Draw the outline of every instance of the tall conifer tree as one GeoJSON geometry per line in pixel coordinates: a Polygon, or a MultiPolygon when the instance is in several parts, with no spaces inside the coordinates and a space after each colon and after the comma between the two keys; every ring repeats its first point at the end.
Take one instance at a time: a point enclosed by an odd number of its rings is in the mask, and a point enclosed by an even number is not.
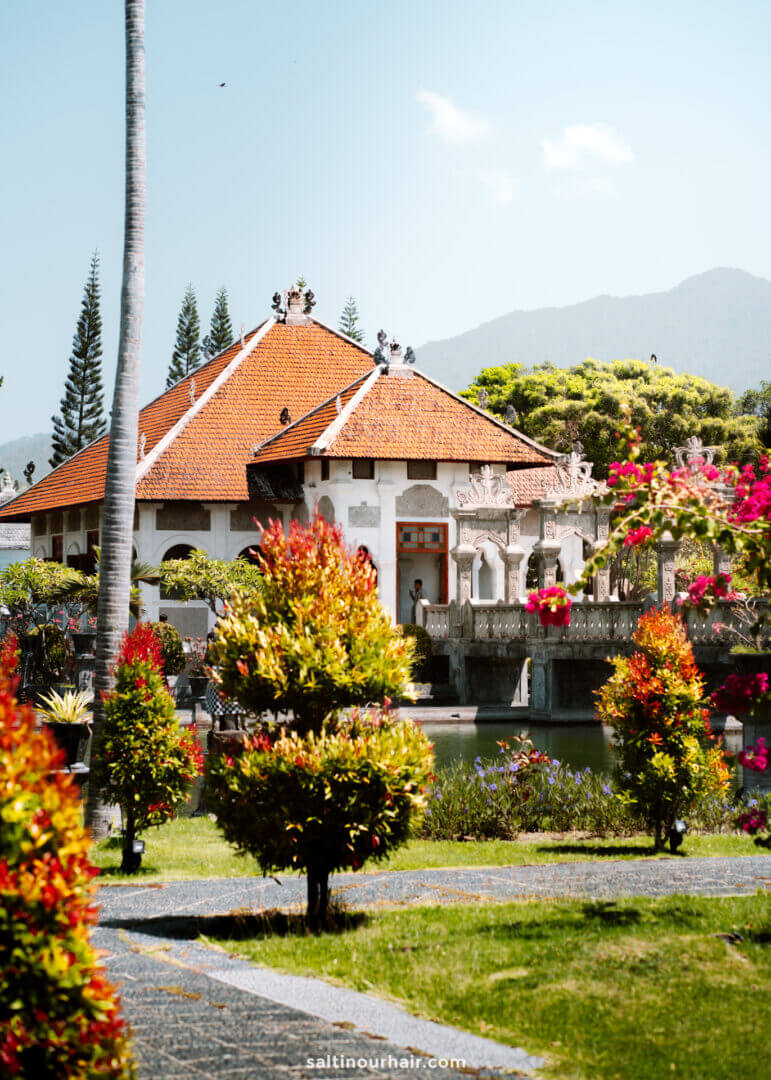
{"type": "Polygon", "coordinates": [[[52,455],[49,460],[52,467],[56,467],[104,433],[106,426],[104,413],[101,359],[102,354],[99,273],[99,257],[96,251],[92,257],[89,276],[85,285],[81,311],[73,341],[73,348],[63,397],[60,402],[60,414],[53,417],[52,455]]]}
{"type": "Polygon", "coordinates": [[[210,325],[210,332],[206,339],[207,351],[210,356],[218,355],[232,344],[234,339],[228,304],[227,290],[223,287],[217,293],[210,325]]]}
{"type": "Polygon", "coordinates": [[[338,325],[338,330],[353,340],[362,343],[364,340],[364,332],[359,323],[359,315],[357,305],[355,299],[351,296],[349,296],[340,317],[338,325]]]}
{"type": "Polygon", "coordinates": [[[196,299],[192,284],[188,284],[178,318],[176,339],[166,383],[167,389],[199,367],[201,357],[199,336],[200,330],[196,299]]]}

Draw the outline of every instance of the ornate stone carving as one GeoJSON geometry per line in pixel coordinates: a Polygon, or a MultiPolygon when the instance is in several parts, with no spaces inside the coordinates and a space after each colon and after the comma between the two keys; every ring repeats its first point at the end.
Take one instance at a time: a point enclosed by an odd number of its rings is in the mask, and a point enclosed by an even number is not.
{"type": "Polygon", "coordinates": [[[375,505],[370,506],[364,500],[357,506],[349,506],[348,511],[348,525],[352,527],[369,527],[376,528],[380,526],[381,520],[381,511],[379,506],[375,505]]]}
{"type": "Polygon", "coordinates": [[[515,504],[515,497],[508,484],[505,473],[494,473],[491,465],[483,465],[479,472],[470,476],[468,485],[457,490],[457,500],[460,507],[480,507],[497,506],[514,508],[515,504]]]}
{"type": "Polygon", "coordinates": [[[678,467],[687,467],[693,472],[698,472],[703,464],[712,464],[715,454],[718,448],[714,446],[705,446],[699,436],[694,435],[687,438],[684,445],[673,449],[678,467]]]}
{"type": "Polygon", "coordinates": [[[546,498],[563,500],[571,498],[581,499],[600,493],[604,487],[591,477],[593,463],[584,460],[583,445],[578,441],[573,444],[572,452],[561,456],[555,467],[555,475],[544,483],[546,498]]]}
{"type": "Polygon", "coordinates": [[[440,491],[428,484],[417,484],[411,486],[395,498],[395,509],[397,517],[408,518],[414,516],[421,517],[431,517],[439,519],[447,518],[449,514],[449,505],[448,500],[440,491]]]}

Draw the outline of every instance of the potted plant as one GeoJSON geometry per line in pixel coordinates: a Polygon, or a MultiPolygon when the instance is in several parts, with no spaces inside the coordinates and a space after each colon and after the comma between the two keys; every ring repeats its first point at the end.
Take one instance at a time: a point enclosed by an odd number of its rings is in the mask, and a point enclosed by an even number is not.
{"type": "Polygon", "coordinates": [[[88,740],[91,733],[90,721],[91,717],[89,693],[82,691],[77,693],[68,689],[62,695],[53,690],[46,696],[41,697],[39,708],[44,724],[50,731],[59,748],[64,752],[68,768],[83,760],[88,740]]]}
{"type": "Polygon", "coordinates": [[[176,685],[178,675],[183,670],[186,660],[182,639],[176,627],[165,620],[148,623],[160,645],[163,667],[163,672],[169,689],[173,689],[176,685]]]}
{"type": "Polygon", "coordinates": [[[92,655],[93,651],[93,646],[96,634],[96,618],[88,615],[85,626],[80,620],[75,619],[71,619],[69,623],[69,627],[71,634],[74,648],[77,655],[92,655]]]}
{"type": "Polygon", "coordinates": [[[188,669],[188,675],[191,693],[194,698],[200,698],[204,696],[209,678],[209,666],[206,659],[206,647],[204,641],[197,637],[194,641],[190,639],[190,665],[188,669]]]}

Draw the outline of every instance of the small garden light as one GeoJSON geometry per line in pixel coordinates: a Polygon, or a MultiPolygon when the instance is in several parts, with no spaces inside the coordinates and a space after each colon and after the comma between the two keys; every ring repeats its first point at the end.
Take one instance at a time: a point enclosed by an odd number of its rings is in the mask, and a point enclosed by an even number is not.
{"type": "Polygon", "coordinates": [[[688,827],[686,823],[679,819],[674,821],[673,825],[669,831],[669,842],[670,850],[673,854],[681,845],[688,827]]]}

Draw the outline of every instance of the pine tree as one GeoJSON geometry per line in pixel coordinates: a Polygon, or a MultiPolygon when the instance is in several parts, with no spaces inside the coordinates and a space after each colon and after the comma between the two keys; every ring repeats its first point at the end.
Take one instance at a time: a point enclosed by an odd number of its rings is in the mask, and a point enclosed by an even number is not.
{"type": "Polygon", "coordinates": [[[201,359],[199,337],[200,330],[196,299],[192,284],[188,284],[178,318],[176,340],[166,384],[167,389],[199,367],[201,359]]]}
{"type": "Polygon", "coordinates": [[[60,414],[53,417],[52,455],[49,460],[51,466],[56,467],[104,433],[106,426],[104,414],[101,357],[102,352],[99,273],[99,257],[96,251],[92,257],[89,276],[85,285],[81,311],[73,341],[73,348],[63,397],[60,402],[60,414]]]}
{"type": "Polygon", "coordinates": [[[229,313],[227,291],[223,286],[217,293],[210,325],[210,333],[208,337],[208,351],[211,356],[218,355],[232,344],[234,339],[230,315],[229,313]]]}
{"type": "Polygon", "coordinates": [[[359,325],[359,315],[357,305],[355,299],[350,295],[347,300],[339,320],[338,326],[338,330],[353,340],[359,342],[364,342],[364,332],[359,325]]]}

